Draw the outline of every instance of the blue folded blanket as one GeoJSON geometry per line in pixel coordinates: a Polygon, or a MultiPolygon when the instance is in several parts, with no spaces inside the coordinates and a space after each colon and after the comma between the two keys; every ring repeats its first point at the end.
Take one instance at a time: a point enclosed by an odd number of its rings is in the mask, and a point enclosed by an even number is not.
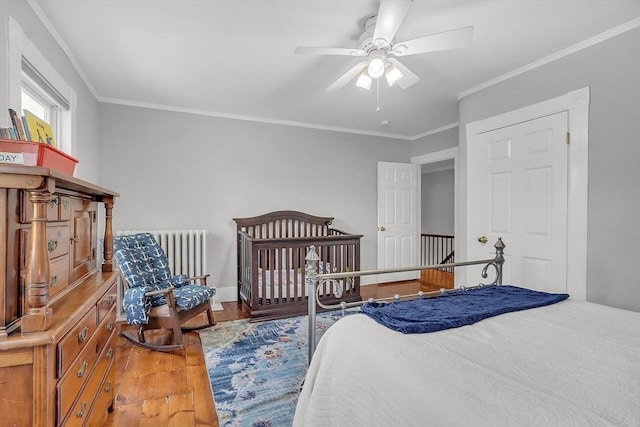
{"type": "Polygon", "coordinates": [[[409,301],[404,301],[389,303],[367,303],[362,308],[362,312],[366,314],[381,324],[394,330],[406,333],[424,333],[459,327],[472,324],[486,318],[496,316],[504,313],[523,310],[553,304],[568,298],[569,294],[554,294],[536,291],[509,285],[490,286],[465,290],[450,291],[441,296],[433,298],[422,298],[409,301]]]}

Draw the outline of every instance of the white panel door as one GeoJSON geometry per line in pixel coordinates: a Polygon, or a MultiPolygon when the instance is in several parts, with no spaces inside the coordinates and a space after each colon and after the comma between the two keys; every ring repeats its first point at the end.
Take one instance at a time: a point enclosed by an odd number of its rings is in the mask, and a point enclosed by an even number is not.
{"type": "MultiPolygon", "coordinates": [[[[476,135],[468,141],[468,170],[467,181],[468,237],[467,246],[469,259],[492,258],[495,252],[493,246],[498,237],[502,237],[506,245],[503,283],[510,283],[533,289],[552,292],[567,292],[567,235],[568,147],[566,141],[568,126],[567,112],[556,114],[476,135]],[[486,244],[478,241],[483,237],[487,238],[486,244]]],[[[471,268],[467,276],[468,284],[480,283],[479,268],[471,268]]]]}
{"type": "MultiPolygon", "coordinates": [[[[419,165],[400,163],[378,162],[378,269],[387,269],[413,266],[417,265],[418,229],[417,217],[418,171],[419,165]]],[[[417,279],[419,272],[404,272],[382,275],[378,275],[377,282],[383,282],[417,279]]]]}

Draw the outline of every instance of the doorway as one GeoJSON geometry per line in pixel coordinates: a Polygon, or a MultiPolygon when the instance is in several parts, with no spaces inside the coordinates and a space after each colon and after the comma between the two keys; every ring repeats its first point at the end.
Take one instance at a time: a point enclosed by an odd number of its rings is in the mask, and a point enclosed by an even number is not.
{"type": "MultiPolygon", "coordinates": [[[[419,193],[420,203],[419,227],[420,237],[420,260],[419,265],[429,265],[455,262],[456,179],[456,167],[458,148],[453,148],[430,153],[412,158],[412,163],[420,165],[421,176],[419,193]]],[[[426,290],[434,290],[444,288],[453,288],[455,281],[455,273],[453,268],[437,270],[423,270],[420,275],[421,289],[426,290]]]]}

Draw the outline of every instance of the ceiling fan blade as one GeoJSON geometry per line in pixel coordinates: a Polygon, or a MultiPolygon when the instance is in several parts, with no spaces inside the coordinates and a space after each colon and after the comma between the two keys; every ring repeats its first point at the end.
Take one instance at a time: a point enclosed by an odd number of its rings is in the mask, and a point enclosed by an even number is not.
{"type": "Polygon", "coordinates": [[[399,69],[403,76],[396,84],[403,89],[405,89],[420,81],[420,78],[397,60],[393,58],[388,58],[389,62],[393,64],[399,69]]]}
{"type": "Polygon", "coordinates": [[[310,55],[323,55],[360,56],[364,56],[367,54],[360,49],[354,48],[339,48],[317,47],[297,47],[295,50],[295,54],[310,55]]]}
{"type": "Polygon", "coordinates": [[[361,73],[364,68],[368,65],[368,62],[364,61],[359,63],[353,67],[348,71],[340,77],[325,90],[328,91],[334,91],[342,88],[357,75],[361,73]]]}
{"type": "Polygon", "coordinates": [[[373,42],[377,44],[380,47],[390,44],[403,20],[411,4],[411,0],[381,0],[376,20],[376,24],[373,36],[373,42]]]}
{"type": "Polygon", "coordinates": [[[422,53],[446,50],[464,47],[471,43],[474,27],[468,26],[427,36],[404,42],[396,44],[392,49],[391,53],[396,56],[404,56],[422,53]]]}

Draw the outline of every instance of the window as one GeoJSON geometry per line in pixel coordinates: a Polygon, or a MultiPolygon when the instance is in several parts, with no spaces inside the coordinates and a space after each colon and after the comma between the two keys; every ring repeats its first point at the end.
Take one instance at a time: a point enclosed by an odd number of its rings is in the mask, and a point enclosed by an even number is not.
{"type": "Polygon", "coordinates": [[[61,139],[61,110],[68,110],[70,105],[64,96],[35,69],[24,57],[21,64],[22,73],[21,90],[21,103],[23,111],[27,110],[49,124],[53,133],[54,140],[60,145],[61,139]]]}
{"type": "Polygon", "coordinates": [[[57,148],[72,156],[76,157],[77,145],[76,125],[77,111],[77,95],[74,89],[69,85],[29,39],[16,20],[8,15],[8,31],[0,31],[0,61],[2,68],[0,75],[0,112],[5,111],[0,116],[0,126],[6,126],[11,124],[6,109],[15,109],[19,114],[24,115],[23,109],[27,109],[42,119],[50,125],[57,148]]]}

